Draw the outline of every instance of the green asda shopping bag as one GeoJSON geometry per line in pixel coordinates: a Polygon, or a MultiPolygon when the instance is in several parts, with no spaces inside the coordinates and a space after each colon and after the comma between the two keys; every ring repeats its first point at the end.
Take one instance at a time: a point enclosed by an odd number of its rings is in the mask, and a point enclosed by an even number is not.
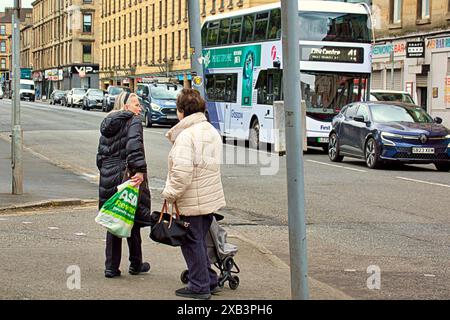
{"type": "Polygon", "coordinates": [[[114,194],[111,198],[104,203],[95,219],[95,221],[106,228],[111,233],[118,237],[125,238],[130,237],[132,226],[133,228],[135,213],[138,206],[139,191],[138,187],[131,186],[131,181],[129,180],[118,186],[118,192],[114,194]]]}

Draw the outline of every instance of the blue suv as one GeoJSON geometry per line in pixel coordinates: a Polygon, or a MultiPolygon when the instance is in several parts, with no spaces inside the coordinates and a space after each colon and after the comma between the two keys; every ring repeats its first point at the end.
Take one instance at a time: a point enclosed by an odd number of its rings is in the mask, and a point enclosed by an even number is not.
{"type": "Polygon", "coordinates": [[[380,167],[384,162],[397,162],[423,164],[433,163],[438,170],[448,172],[450,168],[450,130],[442,125],[442,119],[438,117],[434,119],[419,106],[397,102],[358,102],[344,107],[338,115],[334,117],[330,134],[328,152],[330,160],[334,162],[340,162],[346,156],[364,159],[367,166],[372,169],[380,167]]]}
{"type": "Polygon", "coordinates": [[[146,127],[152,127],[153,124],[168,125],[175,125],[178,121],[176,110],[176,98],[183,88],[182,85],[170,83],[138,83],[136,94],[142,99],[143,103],[141,102],[143,115],[142,116],[145,123],[146,127]]]}

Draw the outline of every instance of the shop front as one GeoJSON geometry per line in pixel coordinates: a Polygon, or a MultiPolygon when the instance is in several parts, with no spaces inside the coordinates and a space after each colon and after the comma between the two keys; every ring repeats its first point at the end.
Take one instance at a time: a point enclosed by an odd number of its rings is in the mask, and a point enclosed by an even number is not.
{"type": "Polygon", "coordinates": [[[92,88],[99,89],[99,65],[97,64],[95,65],[73,65],[65,68],[64,85],[65,90],[69,90],[73,88],[86,88],[84,89],[92,88]]]}

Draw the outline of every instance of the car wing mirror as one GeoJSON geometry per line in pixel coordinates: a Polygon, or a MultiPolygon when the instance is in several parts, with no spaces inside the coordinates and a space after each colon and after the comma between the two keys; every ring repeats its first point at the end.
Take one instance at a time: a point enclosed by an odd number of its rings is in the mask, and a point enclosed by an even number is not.
{"type": "Polygon", "coordinates": [[[364,123],[365,121],[365,120],[364,116],[357,116],[353,117],[353,119],[354,121],[364,123]]]}
{"type": "Polygon", "coordinates": [[[435,117],[434,120],[435,123],[440,124],[443,122],[442,118],[438,117],[435,117]]]}

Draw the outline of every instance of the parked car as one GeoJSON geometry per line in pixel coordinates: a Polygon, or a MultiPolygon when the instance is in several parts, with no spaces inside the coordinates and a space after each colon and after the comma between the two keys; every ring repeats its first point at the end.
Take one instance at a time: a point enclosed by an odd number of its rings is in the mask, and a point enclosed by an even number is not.
{"type": "Polygon", "coordinates": [[[50,105],[54,104],[52,105],[58,104],[62,104],[62,100],[64,95],[65,95],[65,92],[61,90],[55,90],[51,93],[50,97],[49,102],[50,105]]]}
{"type": "Polygon", "coordinates": [[[25,79],[20,79],[20,87],[19,92],[20,100],[24,100],[35,101],[35,85],[33,80],[25,79]]]}
{"type": "Polygon", "coordinates": [[[1,87],[0,88],[0,99],[3,99],[4,97],[4,93],[1,87]]]}
{"type": "Polygon", "coordinates": [[[153,124],[172,125],[176,124],[178,121],[176,110],[176,98],[183,88],[182,85],[170,83],[138,83],[136,92],[139,97],[148,102],[150,108],[142,108],[145,112],[144,117],[145,123],[147,127],[151,127],[153,124]]]}
{"type": "Polygon", "coordinates": [[[386,101],[401,102],[415,104],[414,100],[413,99],[409,93],[405,91],[383,90],[371,90],[370,93],[370,101],[386,101]]]}
{"type": "Polygon", "coordinates": [[[434,119],[419,106],[397,102],[359,102],[345,106],[338,115],[334,117],[329,138],[329,149],[328,154],[331,161],[340,162],[346,156],[364,159],[368,168],[378,168],[385,162],[394,161],[405,163],[427,164],[433,163],[439,171],[450,171],[450,130],[442,125],[442,119],[438,117],[434,119]]]}
{"type": "Polygon", "coordinates": [[[81,107],[83,104],[83,96],[85,95],[86,91],[86,89],[82,88],[74,88],[68,91],[67,96],[66,95],[67,102],[66,102],[68,107],[81,107]]]}
{"type": "Polygon", "coordinates": [[[89,110],[97,108],[102,109],[104,96],[104,91],[99,89],[88,89],[86,93],[83,98],[83,110],[89,110]]]}
{"type": "Polygon", "coordinates": [[[109,86],[104,96],[102,107],[102,111],[107,112],[111,111],[113,108],[115,102],[115,98],[121,93],[124,91],[130,92],[130,89],[126,87],[114,86],[109,86]]]}

